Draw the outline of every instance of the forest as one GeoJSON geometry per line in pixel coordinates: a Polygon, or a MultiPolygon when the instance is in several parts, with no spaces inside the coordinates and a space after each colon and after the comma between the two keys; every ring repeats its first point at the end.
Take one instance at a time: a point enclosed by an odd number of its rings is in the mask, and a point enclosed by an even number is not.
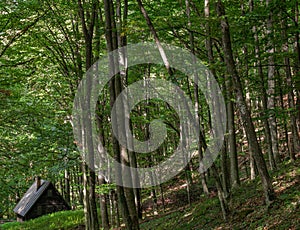
{"type": "Polygon", "coordinates": [[[90,229],[300,229],[300,36],[298,0],[239,0],[156,0],[0,0],[0,229],[90,229]],[[15,207],[24,203],[24,194],[37,193],[39,188],[52,189],[47,196],[63,198],[66,211],[55,210],[54,203],[38,207],[36,213],[49,210],[49,214],[18,223],[15,207]]]}

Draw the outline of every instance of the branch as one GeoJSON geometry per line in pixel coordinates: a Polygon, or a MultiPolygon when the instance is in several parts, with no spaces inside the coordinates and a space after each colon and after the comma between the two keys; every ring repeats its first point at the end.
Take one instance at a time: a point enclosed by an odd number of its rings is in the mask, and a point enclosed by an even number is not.
{"type": "Polygon", "coordinates": [[[30,28],[36,24],[43,15],[41,16],[36,18],[32,23],[28,25],[22,30],[18,33],[13,36],[11,40],[7,43],[2,51],[1,50],[0,57],[2,57],[8,48],[19,38],[27,32],[30,28]]]}

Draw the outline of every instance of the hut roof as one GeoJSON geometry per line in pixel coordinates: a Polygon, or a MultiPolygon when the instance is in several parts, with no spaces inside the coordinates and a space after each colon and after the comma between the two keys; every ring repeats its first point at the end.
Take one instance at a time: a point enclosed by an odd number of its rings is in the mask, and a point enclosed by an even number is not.
{"type": "Polygon", "coordinates": [[[37,183],[33,183],[29,189],[27,191],[23,197],[16,206],[13,210],[15,213],[23,217],[27,214],[27,213],[32,207],[35,204],[38,199],[49,186],[51,184],[50,182],[45,180],[41,180],[41,184],[39,188],[37,190],[37,183]]]}

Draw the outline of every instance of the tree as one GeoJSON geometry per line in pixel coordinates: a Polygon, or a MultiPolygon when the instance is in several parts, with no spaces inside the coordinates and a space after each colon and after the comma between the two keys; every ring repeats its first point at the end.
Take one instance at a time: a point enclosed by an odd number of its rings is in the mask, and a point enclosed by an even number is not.
{"type": "Polygon", "coordinates": [[[274,190],[272,185],[272,181],[269,175],[263,155],[257,139],[253,123],[251,117],[250,112],[248,109],[244,98],[243,91],[239,76],[236,69],[235,64],[233,57],[231,45],[230,31],[228,22],[226,17],[225,10],[223,3],[219,0],[217,6],[218,17],[221,17],[220,21],[222,30],[222,42],[224,53],[224,57],[227,68],[228,73],[232,76],[236,95],[238,108],[241,114],[242,121],[247,134],[248,140],[251,144],[254,158],[258,168],[259,173],[261,178],[264,191],[266,204],[269,205],[275,198],[274,190]]]}

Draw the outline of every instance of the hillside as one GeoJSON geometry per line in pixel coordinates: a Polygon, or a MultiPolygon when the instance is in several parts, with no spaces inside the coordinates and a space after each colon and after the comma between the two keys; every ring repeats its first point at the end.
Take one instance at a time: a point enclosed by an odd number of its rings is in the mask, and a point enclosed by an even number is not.
{"type": "MultiPolygon", "coordinates": [[[[241,187],[232,192],[232,197],[235,202],[230,202],[231,209],[231,213],[227,222],[223,221],[220,208],[216,194],[212,193],[210,198],[201,195],[197,197],[193,196],[194,202],[189,206],[182,206],[183,198],[179,200],[178,193],[184,197],[185,189],[177,189],[178,185],[169,188],[171,192],[164,198],[169,201],[166,205],[166,212],[155,215],[145,212],[145,217],[141,222],[141,229],[145,230],[150,229],[218,229],[300,229],[300,159],[293,164],[289,163],[281,166],[281,170],[273,173],[274,180],[273,184],[275,189],[277,198],[275,202],[268,208],[264,205],[264,199],[259,180],[249,181],[244,181],[241,187]]],[[[21,224],[17,222],[0,225],[0,229],[7,230],[38,230],[43,229],[47,230],[62,229],[69,230],[74,229],[84,229],[84,220],[82,211],[67,211],[46,216],[30,221],[21,224]]]]}
{"type": "Polygon", "coordinates": [[[295,165],[289,164],[283,165],[281,170],[274,173],[274,186],[277,198],[275,202],[268,208],[264,205],[264,199],[259,180],[251,181],[245,181],[241,187],[232,192],[232,197],[235,202],[230,202],[231,212],[228,222],[224,222],[222,218],[221,209],[216,195],[212,198],[208,198],[202,197],[191,205],[191,207],[186,206],[172,212],[145,220],[141,225],[141,229],[231,229],[300,229],[300,165],[299,159],[295,165]]]}

